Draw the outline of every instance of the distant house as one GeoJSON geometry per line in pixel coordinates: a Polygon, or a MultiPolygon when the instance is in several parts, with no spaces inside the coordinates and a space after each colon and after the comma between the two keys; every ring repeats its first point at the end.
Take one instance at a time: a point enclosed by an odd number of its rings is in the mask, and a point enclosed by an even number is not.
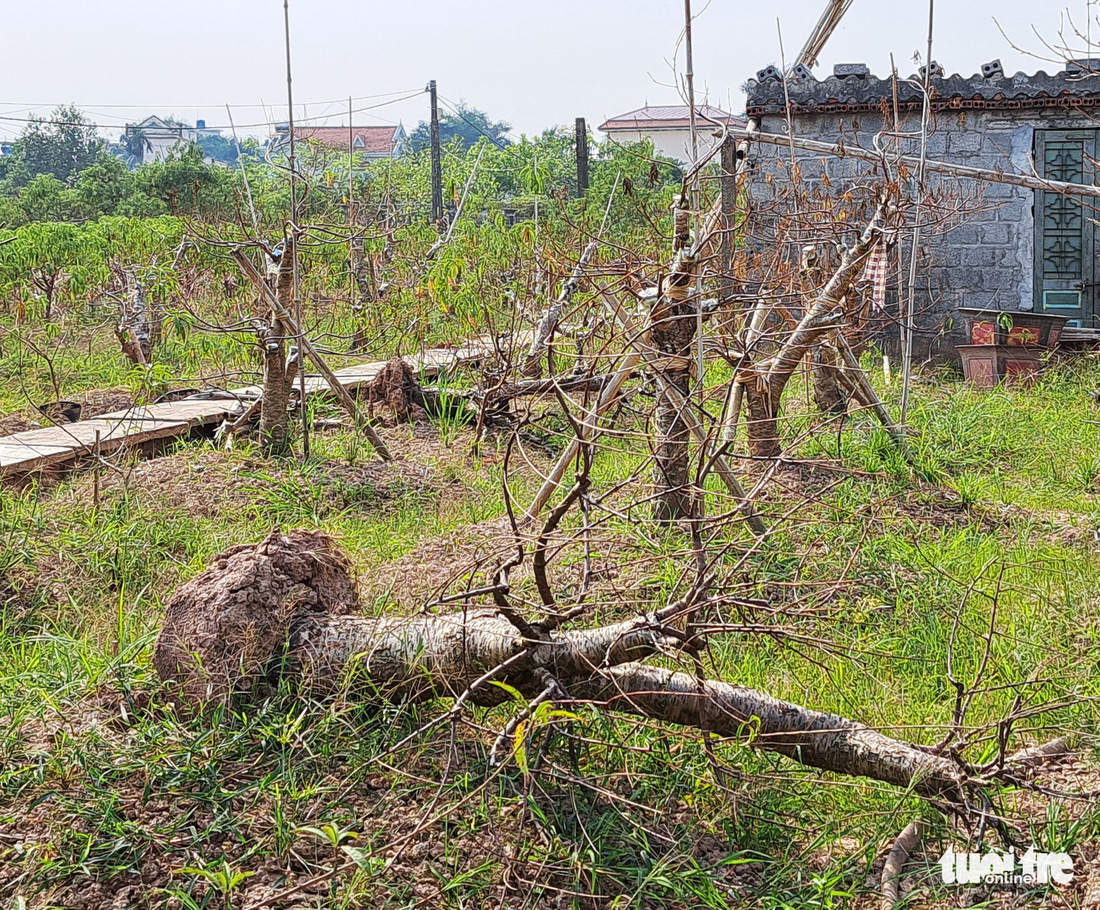
{"type": "Polygon", "coordinates": [[[135,124],[127,124],[122,139],[132,165],[164,160],[173,152],[187,147],[205,137],[221,137],[220,130],[206,127],[204,120],[197,120],[195,126],[167,118],[152,115],[135,124]]]}
{"type": "MultiPolygon", "coordinates": [[[[690,113],[687,105],[661,106],[648,106],[619,115],[604,122],[599,128],[611,142],[630,143],[650,139],[658,153],[681,162],[692,160],[692,146],[690,132],[690,113]]],[[[701,155],[717,141],[713,135],[718,128],[715,123],[744,127],[745,121],[713,106],[701,105],[696,107],[696,121],[698,146],[701,155]]]]}
{"type": "Polygon", "coordinates": [[[130,157],[135,164],[140,164],[165,159],[173,149],[191,144],[187,125],[172,120],[152,115],[135,124],[127,124],[123,136],[123,141],[130,157]]]}
{"type": "MultiPolygon", "coordinates": [[[[395,126],[354,126],[350,128],[346,126],[328,127],[294,126],[294,141],[314,143],[326,148],[347,152],[350,144],[353,151],[366,158],[395,158],[403,155],[407,145],[407,135],[402,124],[395,126]]],[[[289,143],[290,129],[286,122],[276,124],[272,144],[273,148],[281,147],[289,143]]]]}

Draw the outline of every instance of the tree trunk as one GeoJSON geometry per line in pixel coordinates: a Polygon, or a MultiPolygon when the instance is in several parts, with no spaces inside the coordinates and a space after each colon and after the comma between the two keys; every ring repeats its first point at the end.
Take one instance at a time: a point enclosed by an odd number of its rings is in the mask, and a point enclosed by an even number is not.
{"type": "Polygon", "coordinates": [[[351,346],[351,350],[360,350],[367,345],[367,329],[366,322],[368,305],[378,298],[373,258],[366,253],[364,240],[361,235],[355,235],[349,241],[349,265],[355,288],[355,298],[351,306],[351,310],[357,325],[351,346]]]}
{"type": "Polygon", "coordinates": [[[749,452],[756,457],[773,458],[781,453],[777,427],[783,392],[795,370],[809,351],[827,334],[834,330],[844,315],[844,304],[876,243],[881,242],[887,203],[882,202],[858,241],[843,254],[840,265],[807,309],[799,322],[772,358],[748,367],[744,380],[748,414],[747,429],[749,452]]]}
{"type": "Polygon", "coordinates": [[[968,781],[957,763],[844,718],[783,702],[756,690],[636,663],[656,651],[687,647],[673,626],[683,615],[679,606],[590,630],[552,632],[526,622],[507,609],[471,609],[449,614],[374,618],[346,615],[359,604],[350,562],[331,538],[318,531],[273,532],[259,545],[234,547],[171,596],[152,660],[160,678],[176,689],[176,704],[192,708],[261,686],[276,667],[300,678],[319,693],[339,690],[372,698],[456,697],[488,706],[508,699],[507,691],[488,683],[499,680],[533,699],[554,682],[570,699],[689,728],[702,728],[790,758],[809,767],[886,782],[934,798],[958,801],[968,781]]]}
{"type": "Polygon", "coordinates": [[[747,416],[745,421],[747,450],[753,459],[775,459],[782,453],[779,435],[777,412],[773,409],[771,396],[764,392],[757,391],[758,385],[766,382],[766,377],[751,373],[743,378],[743,403],[747,416]]]}
{"type": "Polygon", "coordinates": [[[965,777],[953,760],[927,752],[910,743],[894,739],[846,718],[785,702],[760,691],[720,681],[705,680],[701,683],[695,675],[631,663],[611,667],[583,682],[570,684],[569,691],[576,697],[605,707],[686,727],[699,727],[702,712],[707,728],[717,735],[738,738],[759,749],[780,753],[804,765],[841,774],[866,777],[902,787],[912,787],[924,797],[958,800],[965,777]]]}
{"type": "Polygon", "coordinates": [[[811,362],[814,400],[821,413],[828,415],[839,415],[847,412],[847,399],[840,389],[835,351],[825,345],[821,345],[813,351],[811,362]]]}
{"type": "Polygon", "coordinates": [[[654,513],[656,521],[666,524],[695,516],[696,504],[691,482],[689,445],[690,429],[681,411],[681,406],[686,406],[691,394],[693,369],[692,348],[696,333],[696,308],[690,297],[698,260],[696,251],[689,249],[689,212],[683,208],[676,210],[674,245],[676,252],[665,286],[654,300],[649,319],[650,341],[661,358],[658,368],[663,374],[664,383],[659,382],[655,412],[656,433],[654,482],[655,486],[654,513]]]}
{"type": "MultiPolygon", "coordinates": [[[[262,329],[260,341],[264,349],[264,377],[260,426],[261,444],[267,454],[278,456],[288,454],[291,447],[289,427],[289,402],[297,370],[298,357],[288,363],[286,339],[293,336],[292,328],[273,310],[269,316],[270,322],[262,329]]],[[[293,237],[287,239],[274,279],[276,298],[284,312],[292,312],[294,303],[293,260],[293,237]]]]}
{"type": "Polygon", "coordinates": [[[542,357],[546,354],[551,336],[561,317],[562,313],[569,304],[587,265],[597,247],[597,240],[592,240],[585,248],[570,276],[563,284],[558,296],[545,311],[536,328],[522,371],[525,376],[536,377],[541,375],[542,365],[542,357]]]}
{"type": "Polygon", "coordinates": [[[161,318],[157,306],[147,298],[144,283],[128,272],[127,277],[131,286],[128,301],[124,300],[121,305],[120,321],[115,328],[115,333],[124,354],[134,364],[146,365],[152,363],[152,352],[159,340],[161,332],[161,318]]]}

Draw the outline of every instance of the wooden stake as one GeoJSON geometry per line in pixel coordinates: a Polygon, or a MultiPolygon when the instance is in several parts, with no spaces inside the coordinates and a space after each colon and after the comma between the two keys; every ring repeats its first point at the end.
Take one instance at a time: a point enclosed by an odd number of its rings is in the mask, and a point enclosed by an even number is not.
{"type": "Polygon", "coordinates": [[[585,118],[577,117],[575,123],[575,134],[577,181],[577,197],[584,197],[587,191],[589,183],[588,166],[588,138],[585,118]]]}
{"type": "Polygon", "coordinates": [[[869,404],[871,410],[882,424],[903,454],[912,463],[914,455],[906,437],[904,430],[895,425],[887,409],[875,391],[844,336],[839,332],[835,333],[836,346],[846,366],[850,372],[846,374],[869,404]]]}

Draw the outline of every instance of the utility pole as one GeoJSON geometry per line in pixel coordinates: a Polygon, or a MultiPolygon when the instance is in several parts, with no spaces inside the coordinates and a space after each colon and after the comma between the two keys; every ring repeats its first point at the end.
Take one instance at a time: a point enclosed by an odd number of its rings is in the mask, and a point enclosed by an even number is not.
{"type": "Polygon", "coordinates": [[[585,118],[579,117],[575,120],[577,183],[577,194],[579,198],[584,197],[588,188],[588,138],[585,118]]]}
{"type": "Polygon", "coordinates": [[[354,129],[352,125],[353,110],[352,105],[352,99],[349,95],[348,104],[348,136],[349,140],[348,161],[348,195],[347,208],[349,225],[354,224],[355,220],[354,185],[354,129]]]}
{"type": "Polygon", "coordinates": [[[431,119],[430,124],[431,170],[432,193],[431,202],[431,220],[436,226],[441,226],[443,218],[441,150],[436,80],[432,79],[428,84],[427,90],[430,94],[431,119]]]}

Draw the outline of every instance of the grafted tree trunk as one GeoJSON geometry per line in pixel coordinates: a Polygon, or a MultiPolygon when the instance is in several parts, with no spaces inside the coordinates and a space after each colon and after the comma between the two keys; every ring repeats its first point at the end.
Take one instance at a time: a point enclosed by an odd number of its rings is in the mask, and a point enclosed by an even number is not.
{"type": "MultiPolygon", "coordinates": [[[[273,307],[268,320],[258,331],[264,351],[264,375],[260,431],[263,448],[270,455],[283,455],[288,453],[291,446],[288,415],[290,398],[297,372],[298,357],[288,362],[286,339],[294,335],[289,324],[273,307]]],[[[275,296],[283,312],[292,312],[294,303],[293,248],[294,238],[290,237],[285,244],[274,278],[275,296]]]]}
{"type": "Polygon", "coordinates": [[[661,293],[655,298],[650,312],[649,329],[651,343],[661,358],[655,415],[656,431],[654,485],[654,514],[657,521],[666,524],[694,516],[696,507],[691,481],[689,441],[690,429],[681,409],[691,397],[693,370],[692,347],[696,334],[696,310],[690,296],[698,262],[698,251],[689,248],[689,212],[679,207],[675,215],[674,257],[670,272],[661,293]]]}
{"type": "Polygon", "coordinates": [[[861,776],[912,789],[924,796],[958,801],[967,783],[963,769],[955,762],[842,717],[780,701],[760,691],[637,663],[648,655],[682,644],[682,637],[670,624],[681,616],[677,607],[593,629],[559,632],[531,625],[507,608],[475,609],[441,615],[371,618],[348,615],[358,604],[349,561],[332,539],[317,531],[275,532],[260,544],[230,549],[171,596],[152,660],[158,673],[175,691],[177,704],[199,708],[210,700],[248,693],[268,679],[274,668],[297,676],[320,693],[337,689],[370,697],[457,697],[483,704],[497,704],[507,695],[489,681],[501,681],[533,699],[546,691],[550,679],[573,701],[593,702],[612,710],[736,738],[754,747],[782,754],[804,765],[841,774],[861,776]]]}
{"type": "Polygon", "coordinates": [[[128,272],[126,276],[131,287],[127,299],[122,299],[120,319],[114,330],[124,355],[135,364],[146,365],[152,362],[152,352],[159,340],[161,332],[161,316],[155,304],[147,298],[144,282],[128,272]]]}
{"type": "Polygon", "coordinates": [[[782,395],[792,375],[808,352],[826,335],[835,329],[844,315],[845,303],[861,273],[866,260],[877,242],[881,242],[886,210],[885,200],[879,206],[860,238],[850,249],[846,250],[836,271],[807,308],[799,323],[772,357],[762,362],[753,364],[745,368],[743,378],[748,418],[746,422],[749,453],[756,458],[775,458],[781,453],[778,429],[782,395]]]}

